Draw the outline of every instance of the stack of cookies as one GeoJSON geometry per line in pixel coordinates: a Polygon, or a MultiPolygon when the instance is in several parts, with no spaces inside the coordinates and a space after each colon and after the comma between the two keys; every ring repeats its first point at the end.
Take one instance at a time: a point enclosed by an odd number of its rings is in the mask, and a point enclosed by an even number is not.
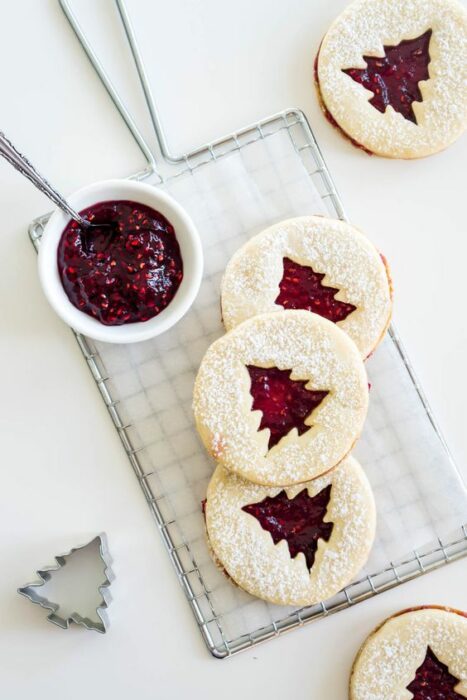
{"type": "Polygon", "coordinates": [[[284,221],[255,236],[234,255],[227,267],[222,285],[222,314],[227,333],[211,345],[201,363],[194,389],[194,413],[201,440],[218,464],[208,488],[205,513],[208,538],[215,560],[235,583],[253,595],[278,604],[307,606],[331,597],[351,581],[366,562],[374,537],[376,516],[373,495],[363,469],[350,454],[361,433],[368,409],[369,390],[364,361],[382,339],[390,321],[392,302],[391,284],[386,262],[364,235],[347,223],[318,216],[308,216],[284,221]]]}

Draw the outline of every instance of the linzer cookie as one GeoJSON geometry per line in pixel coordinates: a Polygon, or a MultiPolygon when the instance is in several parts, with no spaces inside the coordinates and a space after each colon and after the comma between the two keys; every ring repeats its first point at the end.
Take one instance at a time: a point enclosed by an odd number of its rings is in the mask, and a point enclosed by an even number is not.
{"type": "Polygon", "coordinates": [[[328,599],[353,579],[366,561],[374,539],[375,523],[375,508],[372,494],[367,478],[356,460],[349,457],[330,474],[307,483],[283,488],[263,487],[245,480],[218,466],[208,488],[205,510],[208,539],[217,562],[237,585],[253,595],[277,604],[292,605],[309,605],[328,599]]]}
{"type": "Polygon", "coordinates": [[[465,88],[465,67],[467,63],[467,12],[458,0],[355,0],[336,19],[323,39],[316,62],[315,75],[323,108],[330,121],[356,145],[378,155],[397,158],[417,158],[438,152],[456,140],[465,129],[467,120],[467,94],[465,88]]]}
{"type": "Polygon", "coordinates": [[[236,252],[228,264],[222,283],[222,315],[227,330],[255,315],[285,309],[304,309],[320,315],[335,323],[351,337],[365,358],[372,352],[384,335],[390,320],[392,304],[391,284],[388,267],[372,243],[361,233],[348,223],[320,216],[306,216],[283,221],[267,229],[250,240],[236,252]]]}
{"type": "Polygon", "coordinates": [[[398,698],[412,698],[416,700],[461,700],[467,697],[467,614],[453,609],[434,606],[424,606],[403,611],[388,619],[370,635],[361,648],[354,663],[350,684],[350,700],[394,700],[398,698]]]}
{"type": "Polygon", "coordinates": [[[307,311],[291,310],[260,315],[244,322],[213,343],[204,356],[195,382],[193,407],[198,431],[208,451],[228,469],[256,483],[275,486],[295,484],[313,479],[336,466],[351,450],[362,429],[368,406],[368,386],[364,365],[357,348],[351,339],[331,321],[307,311]]]}

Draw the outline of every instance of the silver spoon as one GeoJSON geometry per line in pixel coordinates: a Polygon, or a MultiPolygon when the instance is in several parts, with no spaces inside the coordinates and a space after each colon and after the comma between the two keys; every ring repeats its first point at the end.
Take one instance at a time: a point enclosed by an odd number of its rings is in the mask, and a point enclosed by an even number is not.
{"type": "Polygon", "coordinates": [[[0,155],[4,157],[11,165],[34,184],[37,188],[52,200],[55,204],[72,218],[85,228],[89,228],[95,226],[102,226],[106,224],[93,224],[82,216],[71,207],[62,195],[53,188],[43,176],[38,173],[38,172],[25,156],[18,151],[2,132],[0,132],[0,155]]]}

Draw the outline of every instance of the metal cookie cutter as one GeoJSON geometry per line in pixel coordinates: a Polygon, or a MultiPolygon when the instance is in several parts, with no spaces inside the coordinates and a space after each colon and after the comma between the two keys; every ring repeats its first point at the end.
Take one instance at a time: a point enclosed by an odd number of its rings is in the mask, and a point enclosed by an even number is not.
{"type": "Polygon", "coordinates": [[[83,626],[88,630],[92,630],[102,633],[106,632],[109,624],[106,610],[111,601],[111,595],[109,589],[111,583],[115,577],[111,568],[112,560],[107,545],[107,538],[105,533],[101,533],[86,544],[73,548],[69,552],[55,557],[56,564],[44,568],[37,571],[40,580],[28,584],[18,589],[18,593],[25,596],[32,602],[38,604],[42,607],[52,611],[46,619],[64,629],[68,629],[71,621],[83,626]],[[60,616],[57,612],[61,606],[40,595],[40,588],[52,578],[52,572],[57,571],[67,564],[67,559],[77,551],[93,546],[97,541],[99,545],[99,556],[105,566],[104,570],[105,580],[98,588],[101,595],[101,602],[95,610],[99,621],[84,617],[75,612],[67,617],[60,616]]]}

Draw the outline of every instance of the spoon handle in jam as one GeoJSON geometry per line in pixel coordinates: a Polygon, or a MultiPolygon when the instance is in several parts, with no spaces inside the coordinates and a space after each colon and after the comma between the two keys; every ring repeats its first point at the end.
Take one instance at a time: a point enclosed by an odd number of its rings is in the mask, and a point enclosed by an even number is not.
{"type": "Polygon", "coordinates": [[[34,167],[26,157],[20,153],[4,134],[0,131],[0,155],[4,158],[17,170],[28,179],[43,193],[67,214],[81,225],[85,227],[91,226],[90,222],[85,219],[69,205],[65,198],[56,190],[50,184],[34,167]]]}

